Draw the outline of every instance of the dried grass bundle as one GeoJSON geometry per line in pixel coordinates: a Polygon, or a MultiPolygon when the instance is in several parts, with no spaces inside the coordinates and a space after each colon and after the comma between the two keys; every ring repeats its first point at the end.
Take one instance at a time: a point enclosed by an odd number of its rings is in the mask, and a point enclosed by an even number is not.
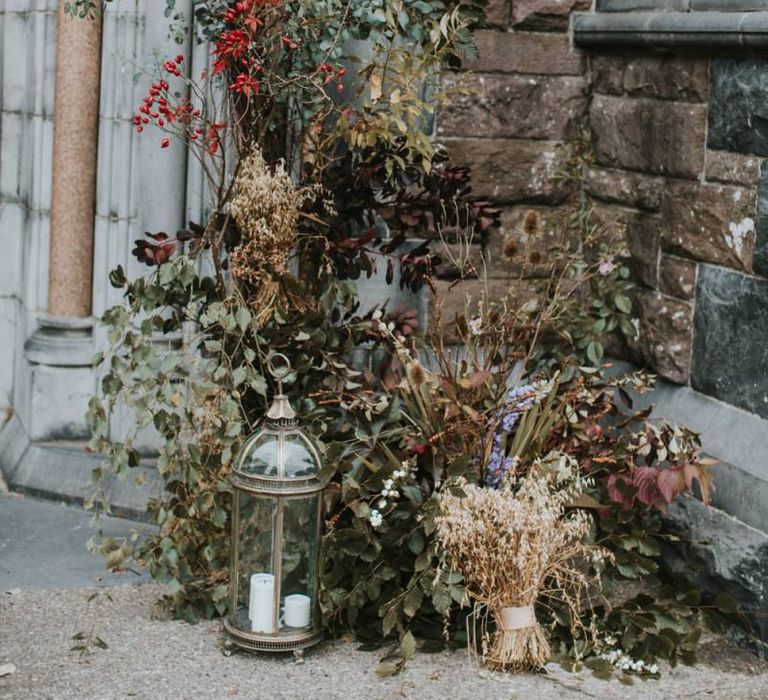
{"type": "Polygon", "coordinates": [[[297,188],[281,162],[272,168],[267,165],[259,148],[255,148],[242,162],[234,186],[230,211],[241,232],[242,240],[230,255],[231,271],[234,278],[247,286],[247,299],[256,319],[260,323],[267,322],[277,312],[284,312],[290,307],[302,313],[310,307],[311,300],[299,290],[299,286],[290,272],[290,258],[296,244],[299,219],[304,204],[317,195],[313,188],[297,188]]]}
{"type": "Polygon", "coordinates": [[[440,497],[440,513],[436,520],[438,540],[445,553],[447,563],[463,575],[468,595],[478,603],[487,606],[495,621],[495,632],[482,635],[482,657],[492,669],[518,672],[541,669],[550,657],[550,647],[544,631],[536,619],[533,607],[539,598],[552,592],[544,587],[554,585],[571,610],[572,618],[577,620],[587,579],[577,568],[578,561],[594,551],[582,542],[590,529],[589,515],[579,510],[566,514],[566,506],[581,487],[562,488],[551,478],[542,476],[535,470],[514,489],[509,485],[497,490],[462,484],[463,497],[444,490],[440,497]]]}

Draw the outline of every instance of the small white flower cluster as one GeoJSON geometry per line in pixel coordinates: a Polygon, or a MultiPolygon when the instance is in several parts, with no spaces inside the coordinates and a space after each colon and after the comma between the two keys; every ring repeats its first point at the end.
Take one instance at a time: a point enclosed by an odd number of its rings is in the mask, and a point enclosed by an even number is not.
{"type": "Polygon", "coordinates": [[[478,316],[469,320],[467,324],[469,329],[470,333],[475,336],[481,335],[483,331],[482,328],[482,317],[478,316]]]}
{"type": "Polygon", "coordinates": [[[380,498],[376,504],[376,508],[370,510],[368,518],[371,526],[375,528],[379,527],[383,521],[383,510],[396,500],[400,498],[400,492],[397,488],[399,481],[409,476],[411,465],[408,461],[401,462],[401,468],[393,472],[392,477],[384,480],[382,489],[380,493],[380,498]]]}
{"type": "MultiPolygon", "coordinates": [[[[647,664],[642,660],[634,660],[619,648],[605,652],[599,657],[611,664],[619,670],[628,672],[633,671],[639,673],[657,674],[659,670],[657,664],[647,664]]],[[[616,646],[617,640],[610,636],[605,639],[605,643],[610,646],[616,646]]]]}

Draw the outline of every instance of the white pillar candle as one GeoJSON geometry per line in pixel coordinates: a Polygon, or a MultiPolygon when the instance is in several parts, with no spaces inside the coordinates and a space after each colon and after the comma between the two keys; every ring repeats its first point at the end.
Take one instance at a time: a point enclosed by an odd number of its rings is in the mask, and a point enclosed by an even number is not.
{"type": "Polygon", "coordinates": [[[297,628],[309,626],[310,622],[310,613],[311,601],[308,596],[299,594],[293,594],[285,597],[284,607],[285,615],[284,619],[287,626],[297,628]]]}
{"type": "Polygon", "coordinates": [[[249,611],[248,615],[251,622],[251,631],[274,633],[274,575],[266,573],[255,573],[250,578],[249,603],[249,611]]]}

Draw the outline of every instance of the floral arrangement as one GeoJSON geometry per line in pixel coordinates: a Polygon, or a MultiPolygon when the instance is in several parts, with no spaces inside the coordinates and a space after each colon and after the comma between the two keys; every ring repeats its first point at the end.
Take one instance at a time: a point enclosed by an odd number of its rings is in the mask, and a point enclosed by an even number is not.
{"type": "MultiPolygon", "coordinates": [[[[152,576],[170,586],[161,603],[169,613],[192,622],[227,611],[231,463],[246,435],[265,412],[270,384],[265,362],[269,351],[285,352],[295,370],[284,382],[302,421],[321,439],[335,501],[327,519],[322,572],[324,621],[330,633],[351,630],[370,648],[390,646],[378,672],[396,673],[415,650],[467,643],[462,604],[473,593],[497,607],[530,605],[560,577],[528,636],[500,634],[487,645],[498,667],[521,668],[542,663],[548,643],[555,654],[603,673],[631,657],[638,669],[651,669],[657,658],[692,660],[702,619],[717,614],[717,604],[665,570],[660,545],[667,540],[653,513],[698,484],[706,500],[711,479],[695,433],[649,419],[648,410],[634,410],[632,394],[650,385],[644,374],[609,380],[602,372],[604,344],[634,335],[626,246],[593,224],[579,176],[584,143],[573,145],[570,198],[544,252],[542,219],[532,211],[502,248],[509,274],[504,295],[477,294],[451,316],[445,302],[469,279],[483,289],[482,273],[469,251],[496,233],[500,210],[471,194],[471,172],[419,128],[447,96],[437,77],[474,55],[473,30],[482,23],[484,2],[404,1],[398,14],[376,0],[227,1],[210,0],[194,4],[198,36],[211,43],[212,70],[193,77],[182,55],[165,57],[135,115],[135,129],[164,149],[178,138],[203,167],[211,197],[209,218],[172,234],[156,232],[136,242],[135,256],[147,265],[147,275],[130,281],[120,267],[110,275],[125,301],[104,313],[112,345],[100,358],[101,390],[91,403],[92,448],[107,459],[93,478],[126,478],[143,459],[138,436],[150,426],[160,438],[155,466],[167,490],[148,510],[160,533],[146,538],[93,538],[112,570],[143,562],[152,576]],[[526,596],[489,596],[471,562],[445,555],[438,532],[450,538],[440,520],[463,509],[449,497],[458,482],[472,496],[525,519],[535,506],[571,534],[529,572],[533,588],[526,596]],[[412,309],[360,309],[354,281],[381,271],[390,284],[397,269],[401,286],[429,295],[433,319],[425,329],[412,309]],[[571,590],[587,580],[603,591],[587,631],[571,590]],[[119,407],[135,412],[135,426],[117,441],[109,431],[109,416],[119,407]],[[538,471],[572,475],[578,494],[536,478],[538,471]],[[370,55],[352,64],[347,39],[369,42],[370,55]],[[589,523],[592,546],[611,552],[606,558],[589,558],[582,530],[589,523]],[[631,580],[642,593],[619,601],[613,594],[631,580]],[[584,571],[567,561],[567,553],[587,556],[584,571]],[[402,251],[409,235],[428,241],[402,251]],[[174,80],[186,84],[188,92],[169,89],[174,80]]],[[[88,18],[102,3],[73,0],[71,10],[88,18]]]]}
{"type": "Polygon", "coordinates": [[[589,581],[576,566],[580,558],[589,557],[594,553],[584,542],[590,529],[590,517],[580,509],[566,514],[566,506],[579,491],[578,483],[566,487],[535,469],[513,489],[509,484],[501,489],[480,488],[474,485],[460,485],[461,496],[445,489],[440,495],[438,516],[435,520],[437,538],[451,568],[462,574],[468,596],[491,611],[495,628],[492,635],[485,634],[481,641],[483,658],[490,667],[498,670],[533,671],[541,669],[549,660],[551,653],[547,636],[535,616],[534,606],[548,589],[556,587],[573,612],[573,619],[578,620],[581,613],[579,608],[589,581]]]}

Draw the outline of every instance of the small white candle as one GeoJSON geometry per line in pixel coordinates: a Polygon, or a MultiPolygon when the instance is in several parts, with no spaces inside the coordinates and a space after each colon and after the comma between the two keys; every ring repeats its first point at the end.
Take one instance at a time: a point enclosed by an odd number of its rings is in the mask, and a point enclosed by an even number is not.
{"type": "Polygon", "coordinates": [[[300,628],[310,625],[310,613],[311,601],[308,596],[299,594],[285,596],[285,624],[290,627],[300,628]]]}
{"type": "Polygon", "coordinates": [[[266,573],[255,573],[250,578],[249,603],[249,611],[248,615],[251,622],[251,631],[258,632],[274,632],[274,575],[266,573]]]}

